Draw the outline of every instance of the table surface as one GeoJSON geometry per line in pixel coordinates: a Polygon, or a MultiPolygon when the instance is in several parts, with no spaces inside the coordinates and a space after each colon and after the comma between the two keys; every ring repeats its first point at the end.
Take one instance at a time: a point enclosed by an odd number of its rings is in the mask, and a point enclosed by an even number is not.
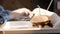
{"type": "Polygon", "coordinates": [[[21,31],[22,32],[23,31],[27,33],[29,32],[32,33],[30,32],[37,33],[43,33],[41,32],[48,33],[60,33],[60,29],[50,28],[32,28],[31,25],[30,21],[10,21],[5,23],[4,23],[0,29],[0,31],[21,31]]]}

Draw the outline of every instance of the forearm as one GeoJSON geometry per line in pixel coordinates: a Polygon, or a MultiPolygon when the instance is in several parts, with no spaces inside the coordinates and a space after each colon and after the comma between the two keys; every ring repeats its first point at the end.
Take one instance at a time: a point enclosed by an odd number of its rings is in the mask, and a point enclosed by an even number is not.
{"type": "Polygon", "coordinates": [[[13,14],[15,13],[11,12],[10,13],[9,17],[10,15],[10,19],[15,19],[14,15],[13,14]]]}
{"type": "Polygon", "coordinates": [[[12,11],[11,13],[10,11],[10,18],[13,19],[18,19],[26,17],[21,13],[17,13],[12,11]]]}
{"type": "Polygon", "coordinates": [[[60,21],[60,17],[55,13],[51,16],[51,22],[54,24],[58,22],[56,21],[60,21]]]}
{"type": "Polygon", "coordinates": [[[55,28],[60,28],[60,15],[59,17],[56,13],[52,15],[52,22],[54,26],[52,27],[55,28]]]}

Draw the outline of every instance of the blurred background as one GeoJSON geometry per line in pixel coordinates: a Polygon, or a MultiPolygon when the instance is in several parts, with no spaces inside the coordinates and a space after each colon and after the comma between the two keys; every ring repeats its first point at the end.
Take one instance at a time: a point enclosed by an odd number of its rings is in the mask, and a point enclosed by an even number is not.
{"type": "MultiPolygon", "coordinates": [[[[47,9],[48,6],[51,0],[0,0],[0,6],[1,4],[4,8],[5,9],[14,10],[20,8],[24,8],[25,7],[31,10],[32,10],[38,6],[36,5],[40,5],[41,8],[46,9],[47,9]]],[[[49,9],[49,11],[55,12],[59,15],[60,15],[59,12],[60,14],[59,8],[60,10],[59,6],[60,8],[60,1],[59,3],[60,0],[53,0],[53,1],[49,9]],[[57,7],[58,5],[58,9],[57,7]]]]}

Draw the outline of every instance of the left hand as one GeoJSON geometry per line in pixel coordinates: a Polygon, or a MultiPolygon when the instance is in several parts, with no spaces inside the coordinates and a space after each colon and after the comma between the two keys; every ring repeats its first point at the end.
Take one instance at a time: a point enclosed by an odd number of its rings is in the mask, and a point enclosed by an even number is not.
{"type": "Polygon", "coordinates": [[[19,18],[23,16],[28,16],[30,19],[33,15],[33,14],[29,9],[25,8],[20,8],[22,9],[18,9],[11,12],[11,17],[14,18],[19,18]]]}

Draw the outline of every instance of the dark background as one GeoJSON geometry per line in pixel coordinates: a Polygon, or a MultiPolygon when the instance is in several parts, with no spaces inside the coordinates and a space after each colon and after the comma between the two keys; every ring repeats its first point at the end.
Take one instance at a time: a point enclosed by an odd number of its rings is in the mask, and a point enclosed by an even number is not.
{"type": "MultiPolygon", "coordinates": [[[[33,7],[36,8],[37,6],[35,5],[40,5],[41,8],[46,9],[47,9],[48,6],[51,0],[34,0],[34,2],[33,7]]],[[[53,11],[54,5],[54,0],[49,9],[49,11],[53,11]]]]}
{"type": "MultiPolygon", "coordinates": [[[[48,6],[51,0],[0,0],[0,5],[2,5],[5,9],[14,10],[19,8],[23,8],[24,7],[29,9],[32,10],[37,7],[35,6],[38,4],[39,4],[41,8],[46,9],[47,9],[48,6]]],[[[49,11],[53,11],[54,5],[54,1],[49,9],[49,11]]]]}
{"type": "MultiPolygon", "coordinates": [[[[32,10],[37,7],[38,3],[39,4],[41,8],[46,9],[47,9],[48,6],[51,0],[0,0],[0,6],[1,4],[4,8],[5,9],[14,10],[19,8],[23,8],[24,7],[29,9],[32,10]]],[[[56,7],[57,7],[56,1],[57,2],[56,0],[54,0],[50,8],[49,7],[49,11],[55,12],[55,11],[59,14],[60,14],[60,10],[58,11],[56,7]],[[55,1],[55,5],[54,6],[54,1],[55,1]],[[55,10],[54,11],[54,9],[55,9],[55,10]]]]}

